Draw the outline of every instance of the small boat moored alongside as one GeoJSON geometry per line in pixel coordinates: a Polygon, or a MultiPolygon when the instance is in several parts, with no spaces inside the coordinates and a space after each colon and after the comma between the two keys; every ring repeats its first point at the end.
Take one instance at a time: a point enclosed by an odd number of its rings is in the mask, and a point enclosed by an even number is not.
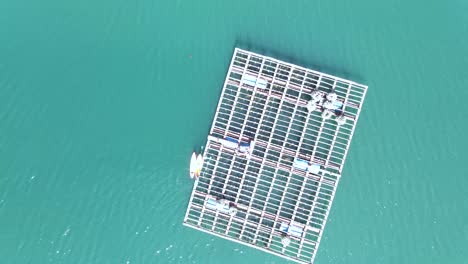
{"type": "Polygon", "coordinates": [[[196,168],[195,175],[197,178],[201,175],[200,174],[203,164],[203,158],[202,154],[198,154],[196,161],[196,168]]]}
{"type": "Polygon", "coordinates": [[[203,165],[203,161],[204,159],[202,154],[198,154],[198,155],[194,152],[193,152],[191,157],[190,166],[190,176],[192,179],[194,178],[198,179],[199,176],[203,165]]]}
{"type": "Polygon", "coordinates": [[[190,177],[193,178],[194,178],[196,172],[197,166],[197,156],[195,152],[193,152],[191,157],[190,166],[190,177]]]}

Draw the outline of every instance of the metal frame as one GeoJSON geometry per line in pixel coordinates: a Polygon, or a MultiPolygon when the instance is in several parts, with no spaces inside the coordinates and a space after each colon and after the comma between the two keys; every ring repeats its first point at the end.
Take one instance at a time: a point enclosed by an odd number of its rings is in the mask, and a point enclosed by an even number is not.
{"type": "Polygon", "coordinates": [[[300,263],[310,263],[314,261],[346,157],[367,89],[367,86],[247,51],[236,48],[232,58],[211,129],[209,134],[221,138],[229,136],[242,141],[253,139],[256,143],[250,157],[243,156],[217,142],[208,141],[204,153],[205,158],[199,179],[195,182],[184,220],[184,225],[240,243],[300,263]],[[342,112],[346,117],[346,123],[340,126],[332,119],[322,120],[320,109],[309,113],[306,108],[312,90],[318,90],[324,93],[334,91],[343,104],[342,112]],[[234,217],[205,207],[205,201],[208,196],[222,197],[236,204],[238,212],[234,217]],[[290,236],[291,242],[287,247],[280,242],[284,234],[278,229],[283,222],[303,226],[303,232],[301,237],[290,236]],[[291,167],[295,158],[299,158],[321,165],[321,170],[317,175],[291,167]],[[244,83],[242,77],[246,74],[253,75],[268,82],[266,89],[244,83]]]}

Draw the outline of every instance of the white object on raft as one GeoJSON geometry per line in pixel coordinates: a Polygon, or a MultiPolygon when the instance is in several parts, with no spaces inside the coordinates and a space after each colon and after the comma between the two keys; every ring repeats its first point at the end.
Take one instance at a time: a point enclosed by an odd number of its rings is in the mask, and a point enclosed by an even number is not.
{"type": "Polygon", "coordinates": [[[336,121],[338,125],[344,125],[346,123],[346,119],[347,119],[345,115],[343,114],[341,114],[337,116],[335,120],[336,121]]]}
{"type": "Polygon", "coordinates": [[[332,117],[333,113],[331,110],[327,109],[325,109],[322,113],[322,117],[324,120],[329,119],[332,117]]]}
{"type": "Polygon", "coordinates": [[[337,100],[333,101],[329,100],[325,100],[327,101],[323,102],[322,106],[326,109],[334,110],[338,110],[342,108],[343,104],[343,103],[337,100]]]}
{"type": "Polygon", "coordinates": [[[323,97],[321,93],[317,90],[314,90],[312,93],[312,100],[313,102],[317,102],[321,101],[323,97]]]}
{"type": "Polygon", "coordinates": [[[306,106],[309,113],[310,113],[316,110],[317,106],[315,101],[311,100],[307,103],[307,106],[306,106]]]}
{"type": "Polygon", "coordinates": [[[237,209],[235,206],[231,206],[231,202],[225,199],[221,199],[217,200],[216,198],[208,196],[205,203],[206,208],[207,208],[218,211],[223,213],[228,214],[231,216],[235,216],[237,213],[237,209]]]}
{"type": "Polygon", "coordinates": [[[238,147],[239,152],[243,153],[247,153],[251,151],[249,150],[252,150],[254,146],[255,142],[253,141],[252,141],[248,143],[246,142],[240,142],[239,145],[239,149],[238,147]]]}
{"type": "Polygon", "coordinates": [[[333,102],[337,100],[337,94],[333,92],[331,92],[326,95],[327,100],[331,101],[333,102]]]}
{"type": "Polygon", "coordinates": [[[304,228],[301,224],[293,222],[292,222],[289,224],[285,222],[282,222],[280,227],[280,231],[290,236],[299,237],[299,238],[302,237],[303,232],[304,228]]]}
{"type": "Polygon", "coordinates": [[[238,140],[231,137],[222,138],[218,138],[210,135],[209,134],[208,139],[209,140],[220,143],[222,145],[227,148],[237,150],[241,153],[245,154],[249,156],[252,152],[255,145],[255,141],[245,142],[239,142],[238,140]]]}
{"type": "Polygon", "coordinates": [[[238,141],[228,137],[226,137],[226,139],[214,137],[214,136],[209,135],[208,138],[208,140],[220,143],[222,145],[227,148],[233,149],[237,149],[239,145],[239,143],[238,141]]]}
{"type": "Polygon", "coordinates": [[[293,167],[300,170],[307,171],[314,174],[318,174],[320,172],[321,168],[319,164],[314,164],[316,163],[310,164],[305,160],[298,158],[296,158],[293,163],[293,167]]]}
{"type": "Polygon", "coordinates": [[[291,240],[288,236],[283,236],[281,240],[281,244],[282,243],[284,247],[286,247],[290,244],[291,240]]]}
{"type": "Polygon", "coordinates": [[[244,74],[242,78],[241,83],[244,83],[254,87],[259,87],[257,88],[266,89],[267,87],[267,83],[269,83],[265,80],[249,74],[244,74]]]}

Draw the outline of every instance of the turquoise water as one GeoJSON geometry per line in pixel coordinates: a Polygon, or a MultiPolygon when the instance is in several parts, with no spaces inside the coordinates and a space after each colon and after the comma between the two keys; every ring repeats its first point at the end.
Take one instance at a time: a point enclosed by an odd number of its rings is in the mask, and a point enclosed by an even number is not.
{"type": "Polygon", "coordinates": [[[193,182],[187,176],[190,153],[205,142],[233,49],[237,46],[370,85],[369,90],[316,261],[323,263],[468,263],[468,179],[466,171],[468,114],[465,101],[468,97],[468,1],[347,1],[343,0],[299,1],[154,1],[69,1],[47,0],[41,1],[5,0],[0,2],[0,263],[286,263],[282,259],[187,228],[181,225],[193,182]]]}

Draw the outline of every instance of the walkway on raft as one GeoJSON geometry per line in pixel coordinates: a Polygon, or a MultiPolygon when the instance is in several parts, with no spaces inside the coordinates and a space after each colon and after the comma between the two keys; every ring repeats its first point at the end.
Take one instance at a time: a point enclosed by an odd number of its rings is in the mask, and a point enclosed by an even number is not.
{"type": "Polygon", "coordinates": [[[268,252],[299,263],[313,263],[335,193],[367,89],[367,86],[247,51],[236,48],[233,55],[210,132],[210,138],[232,138],[242,142],[254,142],[248,156],[215,140],[208,140],[205,148],[203,165],[199,179],[195,182],[184,220],[184,225],[268,252]],[[324,107],[320,101],[313,111],[306,106],[310,103],[314,90],[325,98],[330,92],[336,93],[338,107],[331,110],[333,117],[323,118],[324,107]],[[237,208],[235,215],[206,206],[207,200],[212,198],[227,200],[237,208]],[[296,166],[298,160],[321,169],[309,170],[296,166]],[[342,117],[343,123],[337,124],[338,117],[342,117]]]}

